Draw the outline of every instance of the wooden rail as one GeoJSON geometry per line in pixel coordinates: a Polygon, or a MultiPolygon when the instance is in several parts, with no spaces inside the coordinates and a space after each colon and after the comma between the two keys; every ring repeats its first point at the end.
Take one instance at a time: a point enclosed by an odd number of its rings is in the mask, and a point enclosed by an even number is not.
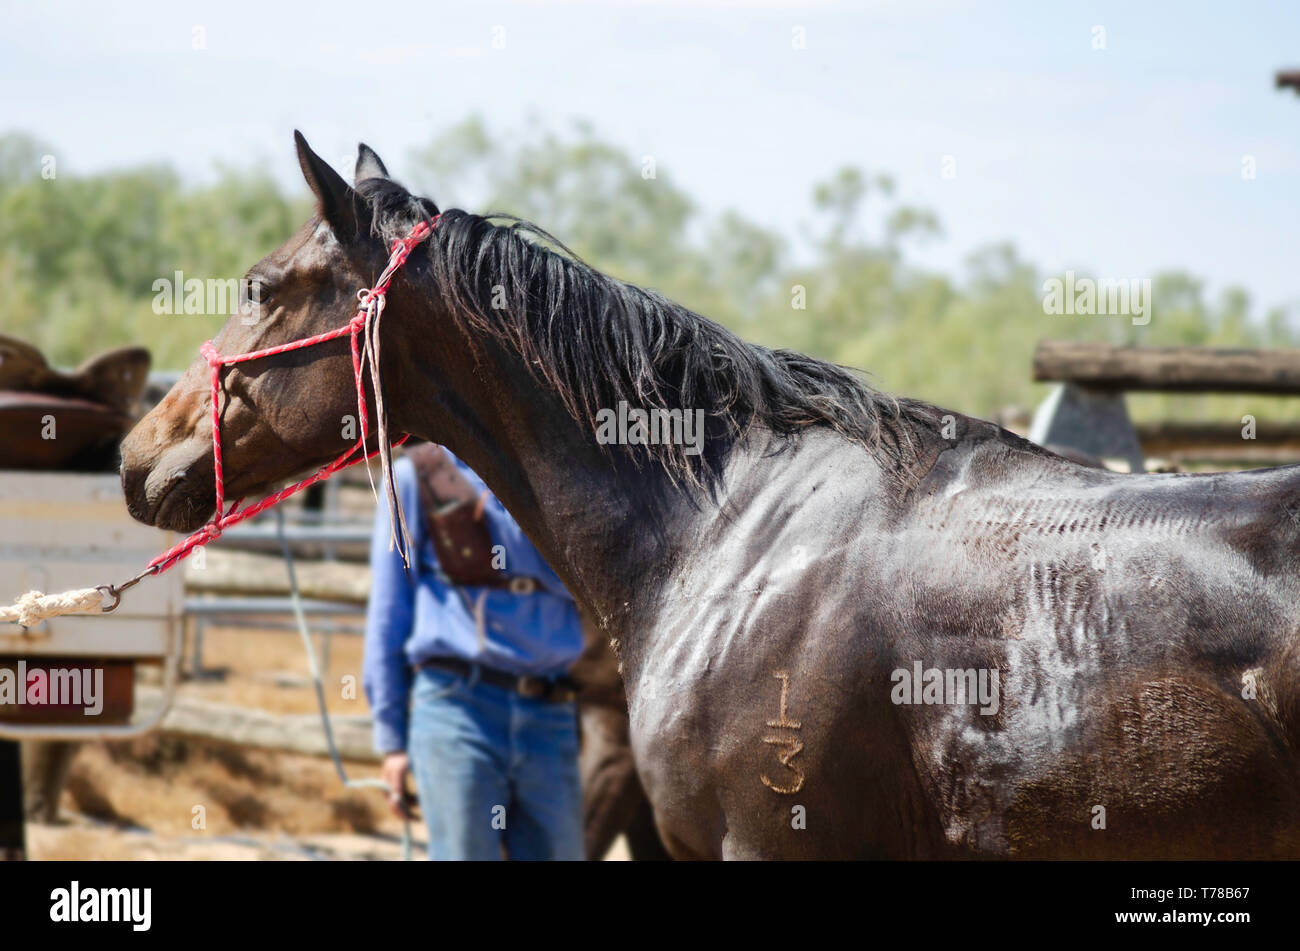
{"type": "Polygon", "coordinates": [[[1253,439],[1243,438],[1243,426],[1239,423],[1210,423],[1162,421],[1137,424],[1135,428],[1144,453],[1148,456],[1173,462],[1193,462],[1252,467],[1300,463],[1300,423],[1277,423],[1261,422],[1257,424],[1253,439]]]}
{"type": "MultiPolygon", "coordinates": [[[[289,579],[285,562],[280,556],[216,549],[206,552],[202,562],[192,560],[185,564],[185,589],[190,594],[235,596],[283,597],[289,595],[289,579]]],[[[300,592],[304,598],[345,602],[355,605],[365,605],[369,597],[370,573],[368,565],[333,561],[296,561],[296,571],[300,592]]]]}
{"type": "MultiPolygon", "coordinates": [[[[274,714],[260,710],[178,696],[158,728],[163,733],[214,740],[237,745],[316,756],[329,756],[329,751],[319,714],[274,714]]],[[[330,720],[336,744],[343,760],[369,762],[379,760],[372,744],[372,721],[368,715],[331,714],[330,720]]],[[[158,702],[159,690],[139,684],[136,689],[137,707],[150,708],[158,702]]]]}
{"type": "Polygon", "coordinates": [[[1036,349],[1033,364],[1033,380],[1070,382],[1091,388],[1118,391],[1227,392],[1300,395],[1300,349],[1242,349],[1191,347],[1130,347],[1073,341],[1043,340],[1036,349]]]}

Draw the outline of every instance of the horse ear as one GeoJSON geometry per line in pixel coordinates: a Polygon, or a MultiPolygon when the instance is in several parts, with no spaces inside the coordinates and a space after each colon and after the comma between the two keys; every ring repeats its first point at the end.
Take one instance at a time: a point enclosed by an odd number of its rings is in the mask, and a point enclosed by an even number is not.
{"type": "Polygon", "coordinates": [[[354,182],[358,185],[362,180],[373,179],[389,179],[389,173],[379,156],[369,147],[362,142],[358,148],[358,154],[354,176],[354,182]]]}
{"type": "Polygon", "coordinates": [[[321,217],[330,224],[337,236],[346,237],[361,231],[359,216],[363,202],[337,172],[312,150],[301,132],[295,130],[294,135],[300,167],[309,186],[317,198],[321,217]]]}

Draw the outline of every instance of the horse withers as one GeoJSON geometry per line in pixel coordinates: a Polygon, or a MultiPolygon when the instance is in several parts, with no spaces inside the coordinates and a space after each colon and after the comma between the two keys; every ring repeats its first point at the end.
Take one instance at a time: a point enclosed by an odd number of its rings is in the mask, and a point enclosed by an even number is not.
{"type": "MultiPolygon", "coordinates": [[[[626,685],[635,762],[664,840],[675,857],[1038,857],[1215,858],[1300,856],[1300,467],[1216,475],[1121,475],[1077,465],[981,420],[877,392],[847,370],[795,353],[758,347],[663,297],[604,276],[557,248],[540,228],[448,210],[391,283],[379,373],[366,392],[382,389],[391,429],[444,443],[482,475],[617,649],[626,685]],[[625,405],[645,414],[703,414],[703,442],[610,435],[600,422],[625,405]]],[[[300,163],[319,212],[248,275],[263,290],[255,312],[230,319],[214,342],[223,355],[243,352],[341,327],[386,260],[390,246],[440,209],[393,182],[374,152],[362,146],[352,187],[297,138],[300,163]]],[[[220,386],[227,498],[254,494],[338,454],[356,401],[347,344],[341,341],[238,366],[220,386]]],[[[192,531],[214,514],[207,364],[199,360],[123,444],[123,482],[132,514],[152,524],[192,531]]]]}

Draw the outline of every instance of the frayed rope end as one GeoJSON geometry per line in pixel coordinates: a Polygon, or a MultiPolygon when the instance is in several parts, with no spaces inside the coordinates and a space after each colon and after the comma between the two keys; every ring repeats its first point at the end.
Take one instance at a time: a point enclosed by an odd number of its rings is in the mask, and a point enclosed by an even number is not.
{"type": "Polygon", "coordinates": [[[46,595],[36,590],[28,591],[8,607],[0,607],[0,622],[14,622],[25,627],[32,627],[49,618],[70,614],[102,613],[104,600],[103,592],[97,588],[87,588],[46,595]]]}

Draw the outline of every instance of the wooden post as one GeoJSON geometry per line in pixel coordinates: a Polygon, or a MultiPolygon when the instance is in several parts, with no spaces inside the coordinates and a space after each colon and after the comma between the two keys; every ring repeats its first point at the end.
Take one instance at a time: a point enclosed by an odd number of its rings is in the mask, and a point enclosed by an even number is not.
{"type": "Polygon", "coordinates": [[[24,861],[26,856],[25,847],[23,796],[20,744],[16,741],[0,740],[0,861],[24,861]]]}

